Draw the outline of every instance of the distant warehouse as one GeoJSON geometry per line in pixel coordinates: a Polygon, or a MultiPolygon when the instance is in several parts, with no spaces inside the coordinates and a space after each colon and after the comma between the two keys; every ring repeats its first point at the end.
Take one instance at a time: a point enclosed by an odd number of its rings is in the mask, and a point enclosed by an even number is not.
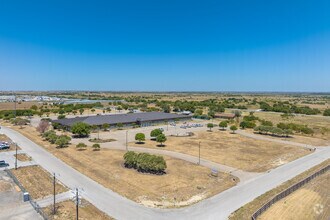
{"type": "Polygon", "coordinates": [[[193,116],[187,115],[183,115],[167,113],[159,112],[144,112],[142,113],[116,114],[108,115],[87,116],[81,117],[53,120],[53,123],[57,123],[65,127],[71,127],[74,123],[79,122],[83,122],[92,125],[100,126],[104,124],[108,124],[112,127],[116,126],[121,123],[124,126],[132,126],[137,125],[143,127],[154,125],[166,122],[172,122],[176,121],[189,120],[193,116]]]}

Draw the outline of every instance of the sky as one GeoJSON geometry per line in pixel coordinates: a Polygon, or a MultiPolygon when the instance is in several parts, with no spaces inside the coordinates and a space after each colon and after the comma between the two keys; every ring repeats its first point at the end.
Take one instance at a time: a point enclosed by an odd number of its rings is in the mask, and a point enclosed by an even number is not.
{"type": "Polygon", "coordinates": [[[274,1],[256,0],[206,0],[200,1],[188,0],[142,0],[138,1],[124,0],[91,1],[35,0],[1,0],[0,5],[0,90],[75,90],[130,91],[238,91],[299,92],[330,92],[330,0],[278,0],[274,1]]]}

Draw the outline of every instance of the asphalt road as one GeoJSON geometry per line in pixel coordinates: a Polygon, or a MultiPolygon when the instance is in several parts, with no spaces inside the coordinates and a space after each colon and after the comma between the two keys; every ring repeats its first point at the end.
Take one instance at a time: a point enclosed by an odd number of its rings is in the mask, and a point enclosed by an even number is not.
{"type": "Polygon", "coordinates": [[[125,198],[114,192],[106,188],[77,171],[60,160],[27,138],[17,132],[3,126],[1,131],[14,141],[28,154],[33,157],[35,161],[48,171],[59,174],[58,179],[67,186],[71,188],[79,187],[84,189],[82,196],[98,208],[116,219],[160,219],[187,219],[191,220],[198,219],[226,219],[232,212],[266,192],[301,173],[322,162],[330,157],[330,147],[319,148],[313,153],[277,168],[267,173],[262,174],[241,184],[231,188],[215,196],[188,207],[177,209],[158,209],[145,207],[125,198]]]}

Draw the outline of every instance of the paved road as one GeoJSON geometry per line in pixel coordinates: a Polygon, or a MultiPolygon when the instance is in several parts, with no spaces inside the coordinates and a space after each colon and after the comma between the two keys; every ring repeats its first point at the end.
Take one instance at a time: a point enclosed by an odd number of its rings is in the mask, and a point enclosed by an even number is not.
{"type": "MultiPolygon", "coordinates": [[[[5,160],[6,164],[7,162],[9,166],[5,167],[0,167],[0,170],[9,169],[15,168],[15,151],[7,151],[5,152],[0,152],[0,160],[5,160]]],[[[31,160],[32,161],[21,161],[17,160],[17,167],[22,167],[27,166],[36,165],[35,161],[31,160]]],[[[24,151],[20,150],[19,149],[18,154],[22,153],[26,153],[24,151]]]]}
{"type": "Polygon", "coordinates": [[[34,158],[36,162],[50,172],[60,173],[59,180],[70,188],[79,187],[85,188],[82,196],[98,208],[116,219],[160,219],[187,219],[191,220],[198,219],[226,219],[232,212],[266,192],[301,173],[322,162],[330,157],[330,146],[318,149],[313,153],[277,168],[234,187],[227,190],[215,196],[188,207],[177,209],[167,209],[165,210],[145,207],[123,197],[90,179],[66,164],[27,138],[13,130],[3,127],[2,132],[17,143],[23,150],[34,158]]]}

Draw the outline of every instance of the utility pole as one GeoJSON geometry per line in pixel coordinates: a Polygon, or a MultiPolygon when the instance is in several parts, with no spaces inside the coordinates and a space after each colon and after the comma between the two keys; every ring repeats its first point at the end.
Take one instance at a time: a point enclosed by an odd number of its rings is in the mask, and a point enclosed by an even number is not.
{"type": "Polygon", "coordinates": [[[128,130],[126,130],[126,151],[128,151],[128,130]]]}
{"type": "Polygon", "coordinates": [[[16,149],[14,150],[16,150],[15,163],[15,170],[17,170],[17,143],[15,143],[16,149]]]}
{"type": "Polygon", "coordinates": [[[76,220],[79,220],[78,213],[79,201],[79,197],[78,188],[76,188],[76,220]]]}
{"type": "Polygon", "coordinates": [[[199,142],[199,160],[198,164],[200,165],[200,148],[201,142],[199,142]]]}
{"type": "Polygon", "coordinates": [[[53,215],[55,215],[56,211],[56,205],[55,207],[56,201],[56,195],[55,197],[56,193],[56,176],[54,172],[53,174],[53,215]]]}

